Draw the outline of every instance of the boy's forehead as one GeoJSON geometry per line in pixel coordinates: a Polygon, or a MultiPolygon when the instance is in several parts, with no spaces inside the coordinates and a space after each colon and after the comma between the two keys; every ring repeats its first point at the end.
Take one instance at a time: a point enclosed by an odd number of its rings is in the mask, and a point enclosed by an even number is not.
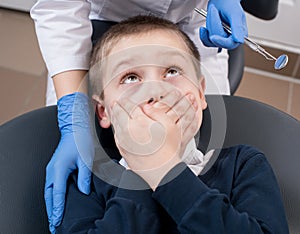
{"type": "Polygon", "coordinates": [[[124,50],[111,55],[107,57],[106,61],[106,65],[115,69],[121,70],[122,66],[126,67],[127,66],[138,65],[136,66],[143,65],[155,65],[162,66],[166,65],[166,61],[183,61],[188,62],[192,58],[189,54],[182,50],[177,49],[177,48],[158,45],[141,45],[139,46],[131,47],[124,50]]]}
{"type": "Polygon", "coordinates": [[[117,42],[111,50],[111,53],[114,53],[118,51],[133,47],[147,45],[157,45],[169,47],[176,48],[187,51],[189,50],[183,38],[176,32],[171,30],[153,29],[155,30],[151,30],[139,33],[121,36],[120,37],[117,41],[117,42]]]}
{"type": "Polygon", "coordinates": [[[152,65],[153,66],[166,67],[179,65],[186,70],[194,70],[195,63],[199,63],[194,57],[184,50],[178,48],[155,44],[146,44],[144,45],[133,46],[119,51],[115,53],[111,53],[102,60],[101,63],[100,69],[103,76],[101,77],[108,77],[112,78],[125,71],[129,69],[139,67],[152,65]]]}

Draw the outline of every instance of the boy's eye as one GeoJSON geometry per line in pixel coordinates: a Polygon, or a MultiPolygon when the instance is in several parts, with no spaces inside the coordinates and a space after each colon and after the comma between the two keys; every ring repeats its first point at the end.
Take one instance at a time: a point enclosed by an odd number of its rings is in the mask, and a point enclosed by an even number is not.
{"type": "Polygon", "coordinates": [[[180,69],[175,67],[170,67],[172,68],[168,68],[166,73],[165,76],[167,78],[173,77],[181,75],[181,71],[180,69]]]}
{"type": "Polygon", "coordinates": [[[129,84],[139,82],[140,80],[137,76],[133,74],[128,74],[130,75],[126,75],[122,78],[120,83],[123,84],[129,84]]]}

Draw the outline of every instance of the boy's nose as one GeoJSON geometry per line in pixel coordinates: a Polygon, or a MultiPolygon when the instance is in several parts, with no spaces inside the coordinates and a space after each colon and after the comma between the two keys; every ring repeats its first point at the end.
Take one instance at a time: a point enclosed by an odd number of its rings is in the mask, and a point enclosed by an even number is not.
{"type": "Polygon", "coordinates": [[[169,84],[165,84],[164,82],[153,82],[155,83],[150,82],[149,84],[145,85],[145,89],[144,90],[147,95],[147,97],[148,103],[155,102],[159,101],[160,100],[169,92],[175,88],[169,84]]]}
{"type": "Polygon", "coordinates": [[[159,82],[152,81],[148,82],[145,82],[139,85],[135,85],[125,91],[120,98],[123,96],[129,97],[131,101],[135,102],[136,104],[140,104],[151,103],[159,101],[171,91],[175,89],[176,88],[172,85],[166,82],[159,82]]]}
{"type": "Polygon", "coordinates": [[[148,101],[147,103],[149,104],[154,102],[158,101],[164,97],[164,96],[161,95],[159,98],[159,99],[151,97],[148,101]]]}
{"type": "Polygon", "coordinates": [[[157,101],[159,100],[169,92],[174,89],[174,86],[169,84],[165,82],[159,81],[149,81],[151,82],[146,82],[142,84],[135,94],[136,95],[144,98],[138,98],[140,99],[144,99],[144,101],[157,101]]]}

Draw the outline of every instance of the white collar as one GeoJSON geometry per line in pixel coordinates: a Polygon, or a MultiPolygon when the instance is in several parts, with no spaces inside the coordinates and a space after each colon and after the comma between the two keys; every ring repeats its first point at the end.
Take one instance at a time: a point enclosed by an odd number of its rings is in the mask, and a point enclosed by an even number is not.
{"type": "MultiPolygon", "coordinates": [[[[192,172],[197,176],[199,175],[213,154],[214,150],[211,150],[204,155],[203,154],[200,150],[198,150],[196,146],[195,139],[193,138],[187,145],[183,155],[182,157],[182,161],[186,163],[192,172]]],[[[119,162],[119,163],[127,169],[129,169],[128,165],[123,157],[119,162]]]]}

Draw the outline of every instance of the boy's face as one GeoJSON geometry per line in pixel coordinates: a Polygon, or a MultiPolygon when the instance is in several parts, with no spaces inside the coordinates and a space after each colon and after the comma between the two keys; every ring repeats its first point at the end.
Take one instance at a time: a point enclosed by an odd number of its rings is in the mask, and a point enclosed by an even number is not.
{"type": "Polygon", "coordinates": [[[207,105],[205,100],[204,91],[205,85],[203,77],[197,77],[194,64],[198,62],[188,53],[188,49],[182,38],[174,32],[159,30],[154,30],[147,33],[125,37],[118,41],[104,61],[101,66],[101,74],[103,85],[104,100],[100,100],[97,96],[98,106],[98,116],[100,116],[100,125],[105,128],[110,126],[113,113],[112,108],[115,102],[122,100],[127,99],[139,106],[145,105],[151,101],[155,103],[172,91],[177,89],[184,96],[190,93],[195,97],[198,108],[197,112],[198,122],[198,129],[202,121],[202,111],[207,105]]]}

